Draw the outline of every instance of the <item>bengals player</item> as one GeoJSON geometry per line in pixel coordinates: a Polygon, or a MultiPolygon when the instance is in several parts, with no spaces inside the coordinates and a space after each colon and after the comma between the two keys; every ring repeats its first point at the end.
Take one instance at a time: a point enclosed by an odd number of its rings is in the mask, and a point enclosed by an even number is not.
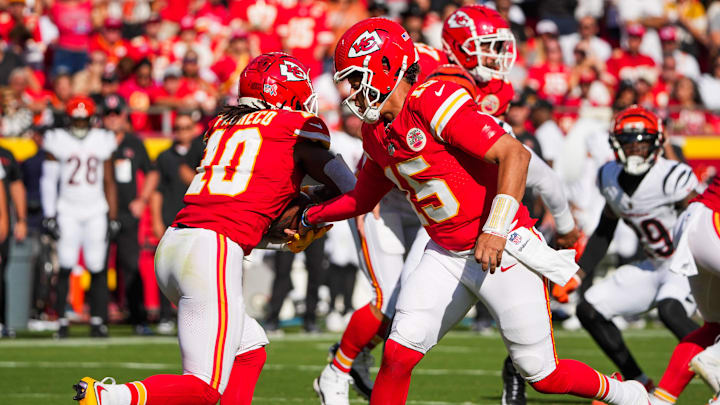
{"type": "Polygon", "coordinates": [[[363,121],[363,146],[368,158],[358,175],[358,182],[352,191],[328,202],[310,207],[302,217],[300,234],[315,224],[346,219],[371,210],[394,185],[403,190],[431,238],[419,265],[404,275],[389,338],[385,346],[382,363],[370,401],[371,405],[405,404],[412,369],[449,329],[456,324],[480,298],[485,302],[496,319],[507,348],[520,371],[536,390],[546,393],[568,393],[588,398],[599,398],[613,404],[648,404],[647,392],[637,381],[623,382],[605,377],[585,364],[571,360],[558,360],[555,354],[544,281],[534,270],[546,274],[549,262],[562,273],[576,271],[576,265],[548,247],[532,228],[533,222],[525,207],[517,202],[524,190],[526,169],[531,155],[490,116],[482,113],[467,91],[454,83],[432,80],[417,85],[417,57],[410,37],[397,23],[381,18],[372,18],[357,23],[342,36],[335,51],[336,81],[348,80],[354,92],[342,103],[363,121]],[[360,41],[372,41],[359,47],[360,41]]]}
{"type": "MultiPolygon", "coordinates": [[[[240,75],[238,107],[227,107],[211,124],[205,136],[206,143],[205,154],[184,199],[185,205],[159,243],[156,255],[156,276],[161,290],[178,308],[178,331],[184,375],[155,375],[143,380],[119,385],[86,377],[74,386],[79,404],[106,405],[146,405],[217,404],[250,404],[255,386],[266,357],[264,347],[268,341],[260,325],[245,313],[242,294],[243,260],[254,248],[265,245],[262,239],[270,224],[299,192],[301,179],[307,174],[336,192],[354,188],[355,177],[342,160],[334,157],[327,150],[330,140],[327,125],[316,115],[315,98],[306,67],[294,57],[280,53],[270,53],[255,58],[240,75]]],[[[289,244],[309,242],[292,240],[289,244]]]]}
{"type": "Polygon", "coordinates": [[[716,343],[720,332],[720,291],[718,287],[720,280],[720,257],[717,253],[720,249],[720,177],[716,176],[703,194],[694,199],[678,220],[673,232],[673,239],[676,250],[671,267],[672,271],[689,276],[690,286],[704,321],[702,327],[683,338],[675,349],[666,370],[655,391],[651,402],[658,405],[673,404],[695,374],[701,376],[708,384],[716,395],[712,404],[718,405],[720,389],[720,343],[716,343]]]}

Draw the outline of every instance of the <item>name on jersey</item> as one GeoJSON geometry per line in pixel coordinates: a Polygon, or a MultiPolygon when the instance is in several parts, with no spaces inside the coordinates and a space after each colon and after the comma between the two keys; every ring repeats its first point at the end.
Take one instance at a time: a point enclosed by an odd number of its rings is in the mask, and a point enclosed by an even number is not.
{"type": "Polygon", "coordinates": [[[261,110],[244,115],[237,123],[236,125],[261,125],[266,126],[270,124],[273,119],[278,113],[275,111],[265,110],[261,110]]]}

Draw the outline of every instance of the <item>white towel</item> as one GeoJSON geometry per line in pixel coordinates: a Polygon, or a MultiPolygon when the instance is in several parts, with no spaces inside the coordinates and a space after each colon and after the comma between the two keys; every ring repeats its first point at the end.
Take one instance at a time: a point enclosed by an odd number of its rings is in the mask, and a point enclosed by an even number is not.
{"type": "Polygon", "coordinates": [[[552,248],[528,228],[523,227],[510,232],[505,247],[505,251],[531,270],[547,278],[556,284],[563,286],[574,276],[580,267],[574,262],[575,250],[571,249],[556,250],[552,248]]]}

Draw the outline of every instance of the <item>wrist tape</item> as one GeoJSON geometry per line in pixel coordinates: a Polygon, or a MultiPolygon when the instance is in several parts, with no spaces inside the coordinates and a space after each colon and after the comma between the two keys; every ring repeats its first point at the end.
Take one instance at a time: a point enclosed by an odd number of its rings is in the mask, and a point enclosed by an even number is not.
{"type": "Polygon", "coordinates": [[[512,196],[505,194],[499,194],[494,197],[491,207],[489,215],[482,229],[483,233],[488,233],[505,238],[509,232],[514,219],[520,205],[512,196]]]}

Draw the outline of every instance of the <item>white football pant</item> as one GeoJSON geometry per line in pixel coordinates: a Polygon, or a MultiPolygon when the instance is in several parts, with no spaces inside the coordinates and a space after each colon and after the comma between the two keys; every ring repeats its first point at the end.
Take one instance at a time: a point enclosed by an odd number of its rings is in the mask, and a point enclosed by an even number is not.
{"type": "Polygon", "coordinates": [[[82,246],[85,267],[92,273],[98,273],[105,268],[108,248],[107,231],[108,222],[105,213],[87,218],[78,218],[72,215],[58,213],[57,220],[60,236],[57,243],[58,259],[61,268],[71,269],[78,264],[79,254],[82,246]]]}
{"type": "Polygon", "coordinates": [[[155,268],[158,285],[167,298],[178,306],[178,336],[183,366],[183,373],[196,376],[222,394],[227,386],[234,360],[237,355],[266,345],[269,341],[259,324],[245,313],[242,286],[244,252],[237,243],[213,231],[196,228],[181,229],[170,227],[165,233],[158,246],[155,257],[155,268]]]}
{"type": "Polygon", "coordinates": [[[461,255],[447,250],[430,240],[418,267],[411,269],[406,269],[389,338],[404,346],[426,354],[456,324],[467,314],[468,310],[480,300],[486,305],[496,322],[507,349],[516,367],[528,382],[536,382],[546,377],[555,370],[557,363],[552,332],[548,295],[545,282],[542,277],[530,270],[507,253],[503,255],[501,265],[493,274],[483,271],[472,255],[461,255]]]}
{"type": "Polygon", "coordinates": [[[699,216],[685,232],[688,232],[688,243],[697,267],[698,274],[689,278],[691,289],[704,320],[710,322],[720,322],[720,212],[714,212],[702,203],[693,203],[687,208],[688,214],[699,216]]]}

